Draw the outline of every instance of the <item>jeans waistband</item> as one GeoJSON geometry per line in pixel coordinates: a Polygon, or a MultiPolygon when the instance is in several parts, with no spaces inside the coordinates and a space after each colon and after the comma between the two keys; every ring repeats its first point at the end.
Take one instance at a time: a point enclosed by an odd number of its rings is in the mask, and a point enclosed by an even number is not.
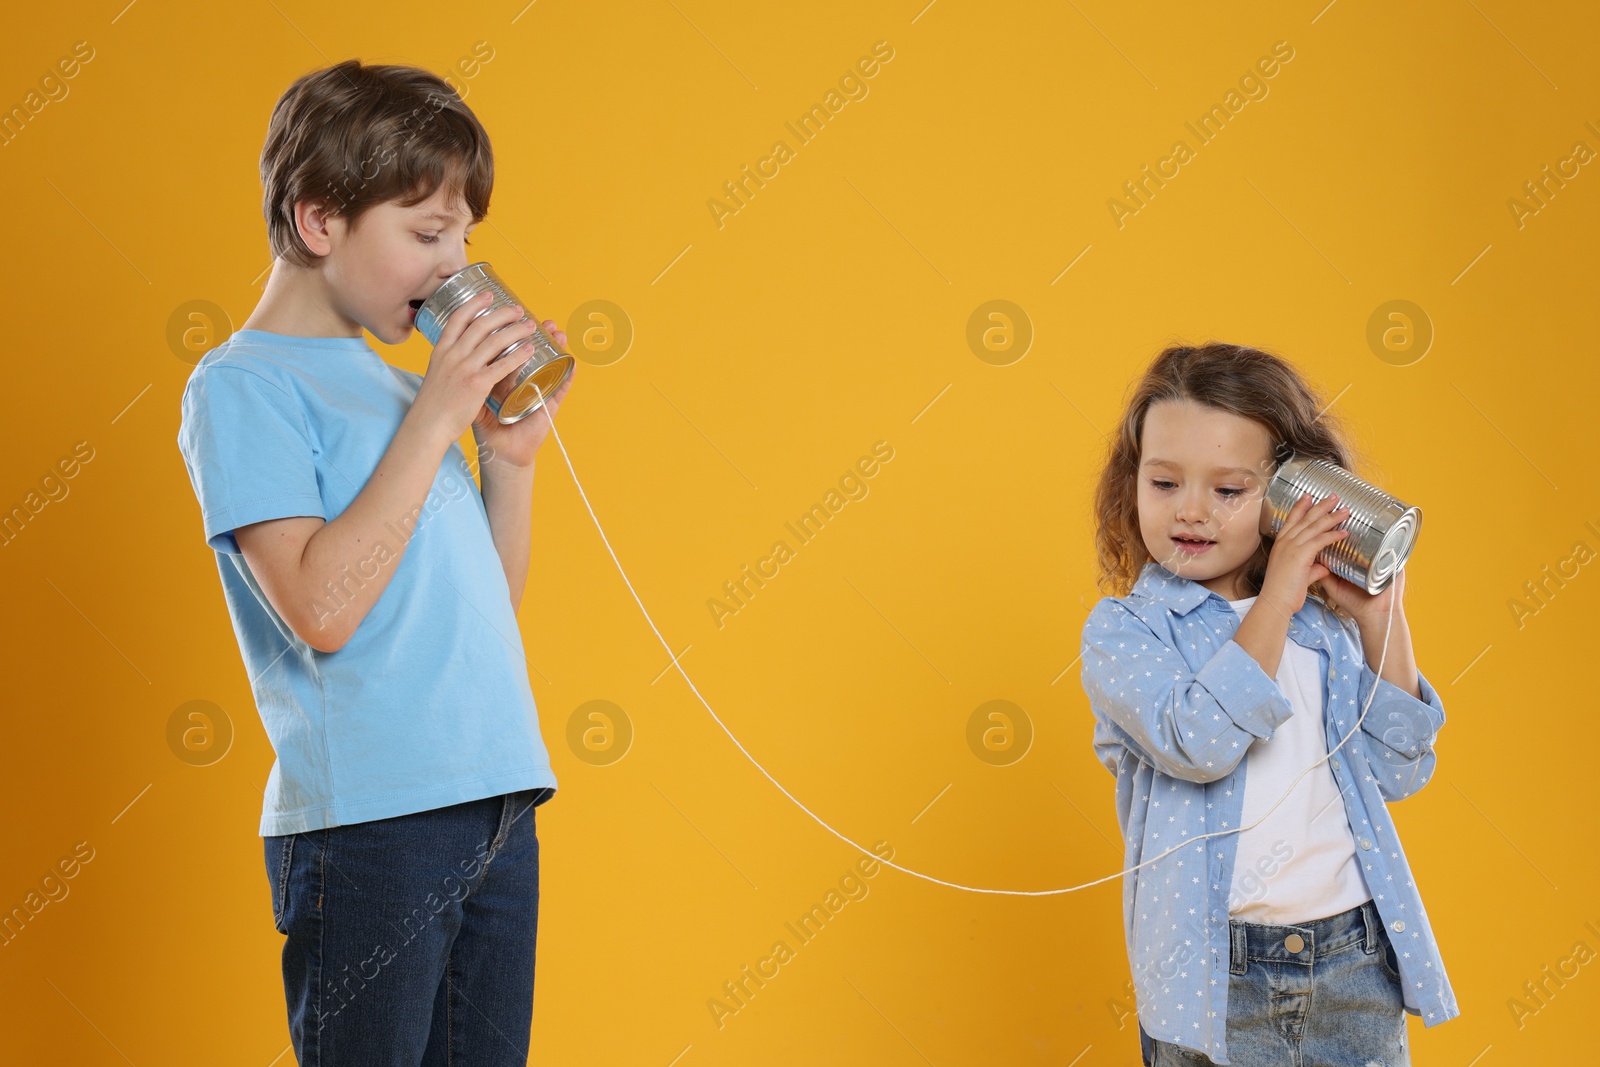
{"type": "Polygon", "coordinates": [[[1230,974],[1244,974],[1250,961],[1310,966],[1313,960],[1341,950],[1353,943],[1359,943],[1367,954],[1373,954],[1381,948],[1382,925],[1371,900],[1345,912],[1304,923],[1287,925],[1261,924],[1238,921],[1230,921],[1230,974]]]}

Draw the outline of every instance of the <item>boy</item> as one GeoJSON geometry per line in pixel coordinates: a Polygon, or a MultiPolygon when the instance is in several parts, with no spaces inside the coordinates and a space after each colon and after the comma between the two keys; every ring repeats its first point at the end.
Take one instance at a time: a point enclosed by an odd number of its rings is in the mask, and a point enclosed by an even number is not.
{"type": "MultiPolygon", "coordinates": [[[[452,316],[422,377],[387,365],[362,338],[363,328],[390,345],[410,336],[416,306],[468,262],[464,235],[486,216],[494,174],[490,141],[477,119],[440,77],[419,69],[348,61],[298,78],[275,105],[260,163],[274,267],[260,303],[241,329],[200,361],[184,389],[179,440],[260,715],[277,757],[267,782],[261,824],[276,929],[286,935],[282,963],[292,1042],[301,1064],[525,1064],[531,1023],[539,873],[534,811],[557,787],[539,731],[516,615],[528,571],[533,460],[572,378],[535,415],[503,427],[482,401],[512,366],[490,360],[535,327],[514,309],[452,316]],[[470,424],[479,449],[481,491],[457,441],[470,424]]],[[[566,335],[544,322],[559,346],[566,335]]]]}

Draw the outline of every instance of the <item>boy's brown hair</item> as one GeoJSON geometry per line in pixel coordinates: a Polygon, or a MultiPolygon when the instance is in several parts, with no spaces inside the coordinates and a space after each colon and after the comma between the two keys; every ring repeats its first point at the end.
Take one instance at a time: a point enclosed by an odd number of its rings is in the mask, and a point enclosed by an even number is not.
{"type": "Polygon", "coordinates": [[[392,200],[408,207],[426,200],[444,183],[454,204],[464,203],[474,223],[487,216],[493,184],[493,157],[488,135],[471,110],[441,77],[420,68],[396,65],[363,65],[357,58],[301,76],[282,94],[274,108],[260,159],[264,211],[272,254],[304,268],[314,266],[319,259],[301,240],[295,221],[295,204],[302,200],[320,201],[352,227],[372,206],[392,200]]]}
{"type": "MultiPolygon", "coordinates": [[[[1213,342],[1200,346],[1174,345],[1159,353],[1134,385],[1118,427],[1108,438],[1107,456],[1096,489],[1094,507],[1099,588],[1126,597],[1146,563],[1153,561],[1144,543],[1138,518],[1137,481],[1143,425],[1150,406],[1158,401],[1191,401],[1254,421],[1267,429],[1275,449],[1268,468],[1258,472],[1265,486],[1280,463],[1293,454],[1332,462],[1360,477],[1352,435],[1294,365],[1271,353],[1245,346],[1213,342]]],[[[1246,571],[1245,583],[1252,594],[1260,592],[1272,543],[1264,536],[1246,571]]],[[[1308,590],[1338,617],[1345,615],[1326,595],[1319,580],[1308,590]]]]}

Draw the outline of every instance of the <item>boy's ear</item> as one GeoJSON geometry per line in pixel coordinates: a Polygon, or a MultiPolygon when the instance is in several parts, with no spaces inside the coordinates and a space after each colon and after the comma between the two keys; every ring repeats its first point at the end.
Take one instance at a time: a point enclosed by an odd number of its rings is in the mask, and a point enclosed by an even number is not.
{"type": "Polygon", "coordinates": [[[312,253],[320,257],[326,257],[331,250],[333,228],[344,226],[344,220],[330,214],[328,205],[322,201],[302,200],[295,204],[295,216],[297,229],[302,240],[312,253]]]}

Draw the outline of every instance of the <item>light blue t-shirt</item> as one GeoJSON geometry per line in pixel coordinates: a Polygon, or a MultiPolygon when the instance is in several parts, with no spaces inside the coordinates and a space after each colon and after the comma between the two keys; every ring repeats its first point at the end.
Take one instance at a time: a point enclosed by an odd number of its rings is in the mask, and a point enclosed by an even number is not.
{"type": "Polygon", "coordinates": [[[224,593],[261,720],[277,757],[266,786],[259,834],[271,836],[380,819],[533,788],[554,792],[556,781],[540,733],[519,628],[481,494],[459,443],[450,444],[419,516],[394,515],[372,546],[353,559],[319,595],[313,612],[320,619],[341,610],[349,594],[384,567],[394,568],[390,582],[343,648],[321,653],[298,638],[269,603],[233,537],[235,527],[287,516],[317,516],[330,521],[345,511],[374,472],[419,390],[422,376],[386,364],[363,338],[297,337],[245,329],[203,356],[185,386],[178,443],[200,505],[207,544],[215,551],[224,593]]]}

